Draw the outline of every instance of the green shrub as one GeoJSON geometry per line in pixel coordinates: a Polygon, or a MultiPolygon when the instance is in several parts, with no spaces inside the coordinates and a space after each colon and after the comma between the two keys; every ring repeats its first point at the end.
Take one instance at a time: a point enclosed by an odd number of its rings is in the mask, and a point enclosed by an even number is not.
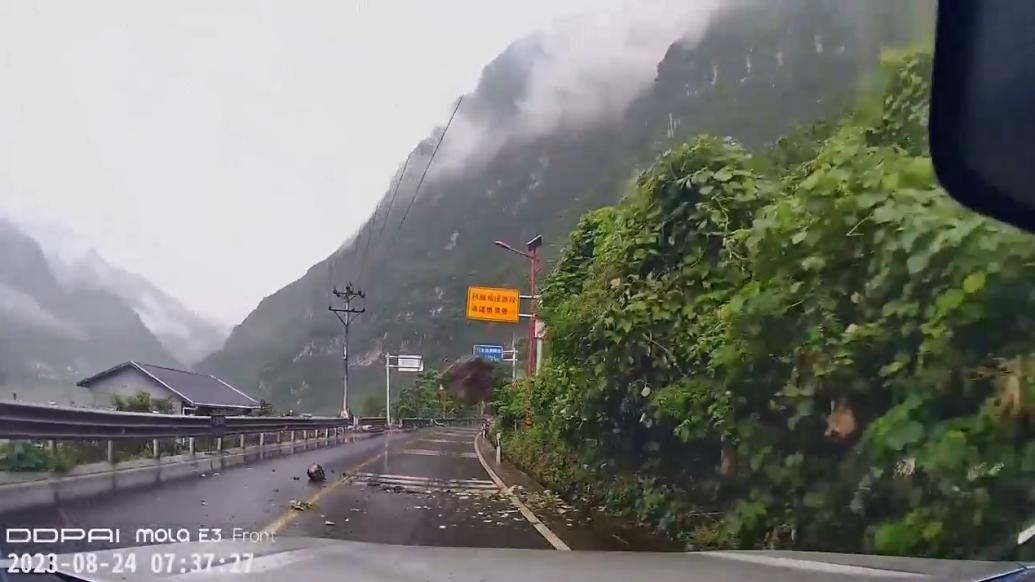
{"type": "Polygon", "coordinates": [[[550,357],[539,376],[495,395],[495,410],[507,435],[508,455],[552,486],[600,500],[610,508],[670,532],[690,547],[795,548],[956,557],[976,556],[1022,529],[1035,496],[1035,324],[1035,248],[1031,236],[962,209],[937,186],[925,140],[930,56],[919,52],[886,62],[886,92],[876,109],[849,114],[841,123],[817,128],[758,161],[733,140],[704,136],[662,154],[619,205],[586,213],[571,236],[570,245],[542,288],[542,313],[550,328],[550,357]],[[529,408],[532,427],[521,421],[529,408]]]}

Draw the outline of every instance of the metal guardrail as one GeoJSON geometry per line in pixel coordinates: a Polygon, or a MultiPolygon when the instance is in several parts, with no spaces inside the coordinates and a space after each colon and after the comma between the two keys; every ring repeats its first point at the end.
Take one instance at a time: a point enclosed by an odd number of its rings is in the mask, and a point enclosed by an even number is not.
{"type": "Polygon", "coordinates": [[[0,403],[0,438],[70,440],[95,439],[151,439],[175,437],[217,437],[235,435],[321,429],[344,429],[353,425],[351,419],[328,417],[310,417],[187,416],[145,413],[118,412],[88,409],[7,403],[0,403]]]}
{"type": "Polygon", "coordinates": [[[364,426],[371,426],[379,428],[386,428],[386,417],[359,417],[357,420],[357,425],[361,427],[364,426]]]}
{"type": "Polygon", "coordinates": [[[483,419],[480,417],[464,417],[462,418],[404,418],[400,419],[401,426],[405,428],[412,427],[419,428],[433,426],[479,426],[483,419]]]}

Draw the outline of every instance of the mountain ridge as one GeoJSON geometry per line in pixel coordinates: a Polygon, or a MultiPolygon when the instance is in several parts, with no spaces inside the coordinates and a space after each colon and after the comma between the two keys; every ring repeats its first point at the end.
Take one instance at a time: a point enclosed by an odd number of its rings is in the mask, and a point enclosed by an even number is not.
{"type": "Polygon", "coordinates": [[[31,227],[0,217],[0,383],[8,397],[33,400],[66,399],[62,389],[73,392],[72,385],[81,378],[120,362],[132,359],[185,368],[184,355],[204,356],[196,349],[213,350],[222,342],[221,332],[159,289],[145,278],[110,264],[93,249],[66,238],[64,248],[38,226],[31,227]],[[176,349],[189,342],[199,342],[194,351],[176,349]]]}
{"type": "MultiPolygon", "coordinates": [[[[421,351],[431,367],[469,352],[473,343],[508,343],[524,334],[524,326],[468,322],[463,315],[467,285],[525,286],[528,264],[491,246],[496,238],[519,244],[540,233],[545,236],[544,258],[548,269],[579,216],[586,210],[614,202],[625,185],[662,150],[702,132],[731,135],[749,147],[764,148],[792,127],[833,114],[854,96],[854,89],[875,65],[881,44],[908,41],[915,33],[914,7],[904,8],[889,0],[848,6],[842,3],[783,0],[776,2],[743,2],[717,13],[697,44],[672,42],[656,63],[654,80],[620,113],[582,125],[560,126],[552,131],[503,141],[485,160],[432,173],[411,209],[413,189],[441,127],[415,147],[390,215],[385,217],[390,190],[352,242],[312,267],[305,275],[267,297],[231,333],[223,348],[199,364],[202,369],[223,375],[281,406],[332,412],[340,406],[341,327],[327,312],[331,285],[351,280],[367,290],[366,312],[353,327],[352,408],[371,408],[383,392],[383,374],[375,356],[380,352],[421,351]],[[378,234],[385,219],[389,221],[383,238],[378,234]]],[[[537,58],[545,58],[532,37],[520,40],[487,65],[475,91],[465,97],[457,125],[462,139],[466,125],[503,128],[522,100],[537,58]]]]}

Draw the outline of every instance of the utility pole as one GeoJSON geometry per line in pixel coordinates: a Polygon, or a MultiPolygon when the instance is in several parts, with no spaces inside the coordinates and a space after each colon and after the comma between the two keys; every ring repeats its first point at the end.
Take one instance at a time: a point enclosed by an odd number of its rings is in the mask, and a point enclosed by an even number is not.
{"type": "Polygon", "coordinates": [[[342,415],[351,416],[348,404],[349,353],[349,330],[353,315],[364,313],[365,309],[352,307],[352,299],[365,299],[365,293],[361,290],[353,287],[351,281],[347,283],[344,291],[340,291],[335,287],[331,290],[335,297],[344,302],[344,308],[328,306],[329,311],[334,313],[344,327],[343,356],[344,365],[343,388],[343,402],[342,415]]]}

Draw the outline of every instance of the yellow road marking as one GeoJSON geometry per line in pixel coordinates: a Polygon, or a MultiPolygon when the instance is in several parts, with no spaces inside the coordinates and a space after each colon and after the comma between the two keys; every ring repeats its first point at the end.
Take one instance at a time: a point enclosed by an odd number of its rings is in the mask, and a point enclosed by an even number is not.
{"type": "MultiPolygon", "coordinates": [[[[296,517],[299,512],[293,509],[288,509],[266,526],[262,531],[276,534],[285,527],[296,517]]],[[[343,479],[339,479],[325,485],[304,501],[313,505],[322,497],[345,482],[343,479]]],[[[383,449],[375,455],[361,462],[346,469],[342,474],[355,473],[384,456],[386,449],[383,449]]]]}

